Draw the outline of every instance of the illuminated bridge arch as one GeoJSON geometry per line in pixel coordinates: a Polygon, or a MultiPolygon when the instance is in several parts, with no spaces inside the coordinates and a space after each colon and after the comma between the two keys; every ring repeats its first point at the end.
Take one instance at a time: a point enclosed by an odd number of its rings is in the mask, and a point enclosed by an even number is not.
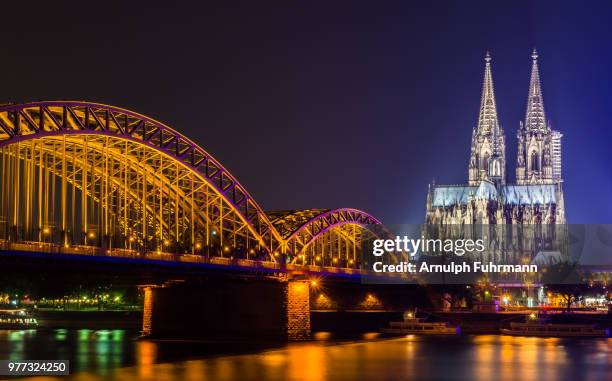
{"type": "Polygon", "coordinates": [[[356,209],[344,208],[340,209],[310,209],[306,210],[273,212],[268,213],[275,227],[283,238],[290,262],[296,264],[319,266],[348,267],[358,267],[362,244],[365,240],[383,236],[387,238],[388,234],[379,220],[364,212],[356,209]]]}
{"type": "Polygon", "coordinates": [[[218,162],[200,147],[173,129],[153,119],[125,109],[94,103],[53,101],[0,106],[1,187],[0,214],[0,239],[15,241],[31,241],[72,246],[98,246],[111,249],[154,250],[184,254],[237,255],[248,258],[267,260],[278,255],[285,245],[283,239],[267,216],[239,182],[218,162]]]}

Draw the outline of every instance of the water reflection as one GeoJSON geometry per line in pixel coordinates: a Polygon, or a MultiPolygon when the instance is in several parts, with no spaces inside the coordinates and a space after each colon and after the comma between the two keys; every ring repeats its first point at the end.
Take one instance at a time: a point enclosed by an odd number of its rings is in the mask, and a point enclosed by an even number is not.
{"type": "Polygon", "coordinates": [[[493,379],[531,381],[591,379],[606,380],[612,368],[612,339],[554,339],[514,337],[492,335],[486,336],[432,337],[410,335],[402,338],[381,340],[373,333],[354,338],[351,342],[340,340],[330,333],[315,334],[315,341],[285,345],[276,349],[246,348],[236,343],[200,343],[135,341],[136,333],[127,331],[57,330],[53,331],[0,331],[0,354],[2,358],[21,359],[66,358],[71,359],[73,375],[58,380],[230,380],[305,380],[310,381],[359,379],[454,380],[458,379],[485,380],[493,379]],[[233,354],[240,348],[248,353],[233,354]]]}
{"type": "Polygon", "coordinates": [[[107,374],[109,369],[133,364],[132,357],[132,337],[126,339],[124,330],[101,330],[97,331],[85,329],[77,330],[56,329],[54,330],[0,330],[0,358],[21,361],[31,359],[66,359],[70,361],[70,367],[72,372],[91,371],[100,374],[107,374]]]}

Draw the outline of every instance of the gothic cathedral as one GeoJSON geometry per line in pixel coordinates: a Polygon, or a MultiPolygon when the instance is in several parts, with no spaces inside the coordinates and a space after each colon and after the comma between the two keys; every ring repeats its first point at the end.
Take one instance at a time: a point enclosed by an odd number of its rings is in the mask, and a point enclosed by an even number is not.
{"type": "Polygon", "coordinates": [[[505,135],[498,118],[491,68],[491,56],[487,53],[485,60],[485,71],[478,123],[472,130],[471,147],[468,169],[468,183],[460,185],[431,185],[428,193],[426,223],[433,225],[498,224],[565,224],[565,219],[561,170],[561,133],[552,129],[545,115],[538,64],[538,53],[534,50],[532,57],[532,65],[525,122],[520,122],[517,133],[518,145],[516,168],[516,184],[509,184],[506,178],[505,135]]]}

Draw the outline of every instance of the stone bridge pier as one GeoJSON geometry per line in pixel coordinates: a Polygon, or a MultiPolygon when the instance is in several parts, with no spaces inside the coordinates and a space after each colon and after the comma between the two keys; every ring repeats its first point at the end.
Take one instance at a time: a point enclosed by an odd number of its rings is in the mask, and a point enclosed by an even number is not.
{"type": "Polygon", "coordinates": [[[155,338],[228,340],[264,340],[269,341],[306,340],[310,339],[310,282],[305,279],[270,278],[263,279],[213,279],[203,282],[168,282],[162,286],[144,285],[144,307],[142,332],[144,336],[155,338]]]}

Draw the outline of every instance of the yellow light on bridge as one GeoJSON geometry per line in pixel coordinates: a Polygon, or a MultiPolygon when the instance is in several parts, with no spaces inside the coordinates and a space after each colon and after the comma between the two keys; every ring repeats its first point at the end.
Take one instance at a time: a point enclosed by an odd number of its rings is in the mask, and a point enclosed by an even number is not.
{"type": "MultiPolygon", "coordinates": [[[[82,102],[67,102],[55,101],[6,106],[0,115],[9,124],[0,159],[4,164],[3,178],[6,189],[25,189],[27,197],[22,199],[4,191],[4,203],[12,207],[3,211],[5,229],[0,229],[0,240],[5,241],[16,239],[24,250],[41,245],[49,251],[107,253],[106,247],[113,246],[112,255],[127,255],[121,250],[128,249],[131,255],[162,253],[201,253],[205,245],[211,257],[246,257],[256,260],[262,254],[268,255],[267,261],[307,265],[339,267],[348,263],[350,250],[355,256],[361,235],[359,226],[376,220],[366,213],[344,208],[330,210],[310,209],[277,215],[284,220],[281,225],[261,211],[239,183],[221,164],[206,154],[200,155],[203,150],[180,133],[144,116],[111,106],[82,102]],[[106,121],[105,130],[95,134],[72,135],[64,131],[67,115],[71,126],[91,127],[92,120],[106,121]],[[134,131],[133,139],[125,140],[117,131],[134,131]],[[154,138],[150,131],[163,131],[163,137],[154,138]],[[194,153],[190,165],[186,165],[186,153],[194,153]],[[321,233],[321,223],[330,233],[311,235],[314,231],[321,233]],[[174,151],[169,149],[169,142],[179,144],[174,151]],[[206,163],[206,177],[199,172],[206,163]],[[142,124],[147,131],[133,130],[142,124]],[[12,232],[13,226],[26,233],[12,232]],[[21,117],[13,122],[9,114],[21,117]],[[44,119],[40,113],[45,109],[44,119]]],[[[168,260],[179,260],[168,255],[168,260]]]]}

